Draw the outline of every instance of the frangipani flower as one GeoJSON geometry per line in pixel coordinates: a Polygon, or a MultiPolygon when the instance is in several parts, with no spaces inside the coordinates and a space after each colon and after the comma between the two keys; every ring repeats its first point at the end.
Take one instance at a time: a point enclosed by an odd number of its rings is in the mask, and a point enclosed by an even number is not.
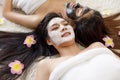
{"type": "Polygon", "coordinates": [[[118,33],[119,37],[120,35],[120,30],[118,33]]]}
{"type": "Polygon", "coordinates": [[[114,45],[113,39],[107,36],[103,38],[103,41],[105,41],[105,46],[107,47],[111,46],[113,49],[114,45]]]}
{"type": "Polygon", "coordinates": [[[109,16],[110,14],[110,10],[104,10],[103,13],[103,15],[105,15],[109,16]]]}
{"type": "Polygon", "coordinates": [[[34,40],[34,36],[32,35],[28,35],[30,36],[27,36],[24,42],[25,45],[26,43],[27,47],[31,48],[30,47],[37,42],[34,40]]]}
{"type": "Polygon", "coordinates": [[[19,74],[17,75],[21,74],[24,67],[24,63],[23,65],[20,61],[16,60],[15,61],[10,63],[8,66],[11,67],[11,73],[14,74],[19,74]]]}
{"type": "Polygon", "coordinates": [[[0,18],[0,24],[4,24],[4,18],[0,18]]]}

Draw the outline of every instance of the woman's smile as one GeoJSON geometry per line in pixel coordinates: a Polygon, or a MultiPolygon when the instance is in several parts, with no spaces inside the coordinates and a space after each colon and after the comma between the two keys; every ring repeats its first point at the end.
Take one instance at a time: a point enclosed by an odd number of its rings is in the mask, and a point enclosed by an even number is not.
{"type": "Polygon", "coordinates": [[[70,35],[71,33],[70,32],[66,32],[60,37],[66,37],[70,35]]]}

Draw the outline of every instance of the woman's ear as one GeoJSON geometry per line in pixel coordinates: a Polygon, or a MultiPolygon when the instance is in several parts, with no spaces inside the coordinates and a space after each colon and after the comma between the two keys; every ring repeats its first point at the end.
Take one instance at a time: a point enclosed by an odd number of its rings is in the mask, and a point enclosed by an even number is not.
{"type": "Polygon", "coordinates": [[[50,38],[46,38],[48,39],[46,41],[48,45],[53,45],[53,43],[50,38]]]}

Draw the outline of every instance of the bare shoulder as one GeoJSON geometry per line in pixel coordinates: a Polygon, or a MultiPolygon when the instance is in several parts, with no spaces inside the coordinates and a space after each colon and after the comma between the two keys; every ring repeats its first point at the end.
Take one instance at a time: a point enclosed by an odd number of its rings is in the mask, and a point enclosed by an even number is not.
{"type": "Polygon", "coordinates": [[[41,69],[41,68],[51,72],[51,68],[56,66],[56,65],[62,61],[62,59],[60,58],[52,58],[48,59],[45,59],[41,60],[38,64],[38,68],[41,69]]]}
{"type": "Polygon", "coordinates": [[[43,69],[47,70],[50,68],[48,67],[49,65],[50,60],[48,59],[44,59],[42,60],[38,63],[37,68],[41,70],[45,70],[43,69]]]}
{"type": "Polygon", "coordinates": [[[42,68],[43,69],[44,68],[48,71],[50,71],[52,67],[54,67],[66,59],[67,58],[61,57],[54,57],[56,58],[51,58],[47,59],[47,58],[42,60],[38,63],[38,67],[39,69],[42,68]]]}
{"type": "Polygon", "coordinates": [[[91,44],[88,48],[99,48],[104,47],[105,48],[104,44],[100,42],[95,42],[91,44]]]}
{"type": "Polygon", "coordinates": [[[36,74],[37,72],[36,76],[36,80],[48,80],[49,78],[50,72],[49,71],[49,67],[48,62],[49,64],[49,59],[43,59],[45,60],[41,60],[38,64],[37,66],[37,70],[36,74]]]}

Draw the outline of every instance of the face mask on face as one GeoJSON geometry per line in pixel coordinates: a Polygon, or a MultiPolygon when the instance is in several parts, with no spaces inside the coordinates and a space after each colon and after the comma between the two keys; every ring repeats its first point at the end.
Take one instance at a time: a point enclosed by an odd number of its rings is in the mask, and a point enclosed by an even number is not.
{"type": "Polygon", "coordinates": [[[66,5],[66,13],[69,18],[73,20],[76,20],[81,17],[85,14],[91,10],[90,8],[81,6],[78,2],[77,4],[68,3],[66,5]]]}
{"type": "Polygon", "coordinates": [[[53,18],[49,23],[47,28],[48,30],[48,34],[51,40],[57,45],[59,45],[63,43],[71,40],[74,39],[75,36],[74,33],[72,26],[69,25],[68,22],[61,18],[57,17],[58,18],[53,18]],[[63,23],[66,22],[68,23],[63,23]]]}
{"type": "Polygon", "coordinates": [[[80,8],[80,4],[79,3],[74,5],[71,5],[71,3],[67,3],[66,6],[66,13],[68,17],[74,20],[75,20],[79,17],[76,15],[76,12],[77,8],[80,8]]]}

